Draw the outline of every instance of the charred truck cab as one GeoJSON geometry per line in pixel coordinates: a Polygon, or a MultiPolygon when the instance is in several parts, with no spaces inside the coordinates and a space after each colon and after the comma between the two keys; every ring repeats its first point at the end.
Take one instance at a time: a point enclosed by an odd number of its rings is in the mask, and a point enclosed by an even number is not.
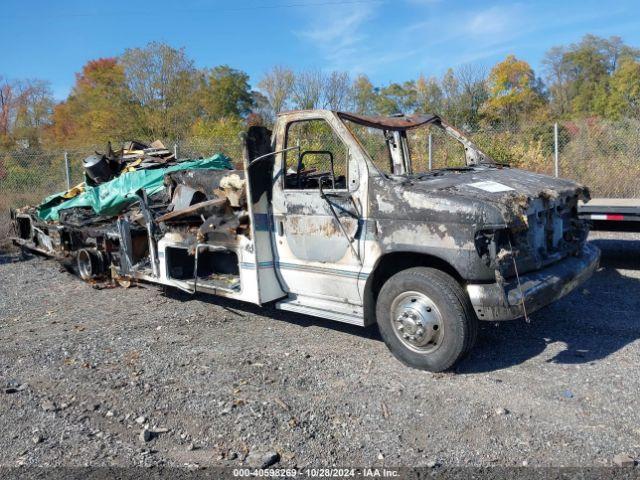
{"type": "Polygon", "coordinates": [[[172,207],[160,211],[141,196],[138,209],[91,233],[61,225],[44,225],[25,213],[15,215],[19,243],[58,256],[74,256],[90,279],[93,269],[121,283],[140,280],[174,286],[190,292],[201,291],[260,304],[273,302],[277,308],[364,326],[377,323],[384,341],[396,357],[409,366],[438,372],[452,367],[474,344],[479,320],[496,321],[523,317],[567,294],[590,277],[598,265],[599,251],[586,242],[587,224],[578,218],[577,203],[589,197],[587,189],[573,182],[519,170],[495,163],[464,135],[435,115],[375,117],[323,110],[286,112],[278,116],[273,133],[259,127],[250,128],[245,137],[244,170],[207,173],[185,171],[169,175],[167,199],[172,207]],[[424,162],[426,129],[438,128],[460,146],[461,166],[429,170],[424,162]]]}

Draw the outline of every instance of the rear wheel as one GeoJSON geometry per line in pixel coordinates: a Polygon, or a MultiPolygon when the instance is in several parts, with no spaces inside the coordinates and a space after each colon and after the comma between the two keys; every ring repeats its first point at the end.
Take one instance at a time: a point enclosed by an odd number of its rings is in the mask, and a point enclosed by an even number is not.
{"type": "Polygon", "coordinates": [[[449,369],[473,347],[477,333],[477,319],[465,291],[456,280],[449,275],[439,270],[423,267],[416,267],[398,273],[390,278],[383,286],[378,297],[376,308],[377,321],[382,337],[393,354],[406,365],[419,369],[437,372],[449,369]]]}

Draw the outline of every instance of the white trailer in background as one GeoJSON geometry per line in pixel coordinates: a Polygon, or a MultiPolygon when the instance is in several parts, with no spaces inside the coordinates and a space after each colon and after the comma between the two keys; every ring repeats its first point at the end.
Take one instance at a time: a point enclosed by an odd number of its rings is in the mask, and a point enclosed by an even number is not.
{"type": "Polygon", "coordinates": [[[592,230],[615,231],[633,231],[640,230],[640,198],[595,198],[585,202],[578,203],[578,210],[579,218],[592,221],[592,230]]]}

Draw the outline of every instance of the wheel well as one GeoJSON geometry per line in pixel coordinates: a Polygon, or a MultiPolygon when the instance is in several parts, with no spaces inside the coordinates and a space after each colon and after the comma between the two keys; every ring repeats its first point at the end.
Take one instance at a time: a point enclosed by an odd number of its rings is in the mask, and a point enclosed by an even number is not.
{"type": "Polygon", "coordinates": [[[390,277],[403,270],[414,267],[431,267],[442,271],[450,275],[460,283],[464,282],[459,273],[447,262],[437,257],[426,254],[411,252],[395,252],[384,255],[380,258],[375,268],[369,276],[365,287],[364,300],[364,315],[365,325],[370,325],[375,323],[375,307],[378,294],[383,285],[390,277]]]}

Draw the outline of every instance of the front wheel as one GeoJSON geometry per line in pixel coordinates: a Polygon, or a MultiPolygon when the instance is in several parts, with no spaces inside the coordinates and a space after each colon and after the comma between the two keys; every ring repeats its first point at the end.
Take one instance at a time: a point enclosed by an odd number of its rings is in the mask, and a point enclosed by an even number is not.
{"type": "Polygon", "coordinates": [[[435,372],[448,370],[472,348],[477,334],[478,321],[466,293],[458,282],[449,275],[439,270],[423,267],[417,267],[399,272],[386,281],[379,294],[376,307],[376,317],[380,332],[387,346],[398,359],[410,367],[435,372]]]}

